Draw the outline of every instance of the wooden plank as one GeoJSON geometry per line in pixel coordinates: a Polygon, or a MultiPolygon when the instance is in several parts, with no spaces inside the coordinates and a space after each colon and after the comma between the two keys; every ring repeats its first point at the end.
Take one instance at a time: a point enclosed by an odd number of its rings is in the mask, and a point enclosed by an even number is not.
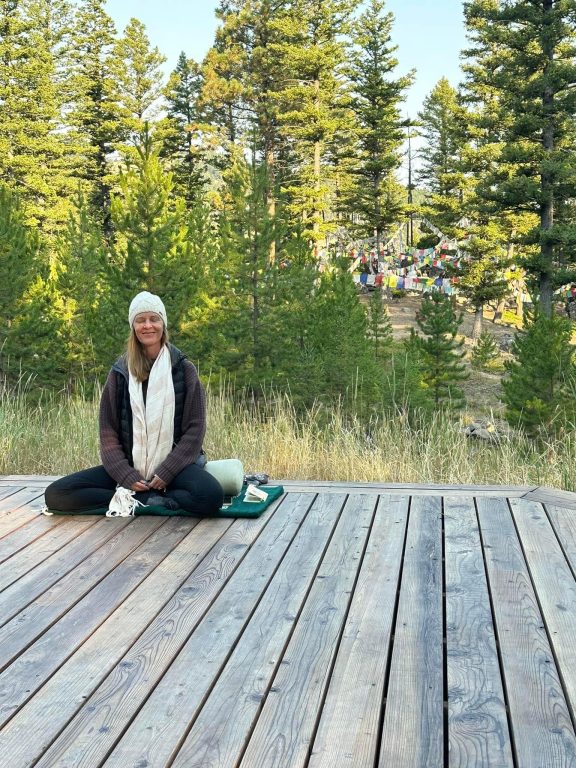
{"type": "Polygon", "coordinates": [[[573,718],[576,716],[576,584],[573,573],[557,538],[554,529],[540,504],[523,500],[511,500],[511,506],[514,518],[522,543],[524,552],[546,626],[554,651],[555,657],[573,718]]]}
{"type": "Polygon", "coordinates": [[[11,532],[0,539],[0,564],[43,535],[62,523],[66,519],[63,517],[52,517],[38,516],[29,520],[16,530],[11,532]]]}
{"type": "Polygon", "coordinates": [[[395,768],[436,768],[444,764],[443,677],[442,572],[441,498],[414,496],[411,504],[398,610],[379,762],[379,768],[391,766],[395,768]]]}
{"type": "MultiPolygon", "coordinates": [[[[99,519],[96,523],[87,529],[83,534],[72,541],[64,548],[47,559],[10,586],[0,593],[0,626],[4,624],[63,577],[70,573],[86,558],[115,535],[119,530],[129,524],[126,519],[119,520],[99,519]]],[[[94,520],[90,517],[85,517],[86,524],[94,520]]]]}
{"type": "Polygon", "coordinates": [[[0,505],[5,505],[0,510],[0,538],[19,528],[30,520],[38,516],[38,511],[34,508],[39,505],[43,497],[38,495],[38,490],[34,490],[29,488],[25,488],[0,501],[0,505]]]}
{"type": "Polygon", "coordinates": [[[448,702],[449,767],[456,768],[514,768],[504,693],[494,631],[490,600],[476,513],[473,498],[446,497],[444,501],[445,544],[446,636],[448,702]]]}
{"type": "MultiPolygon", "coordinates": [[[[14,493],[0,500],[0,513],[4,516],[30,504],[32,502],[43,497],[43,492],[41,489],[32,487],[24,487],[19,489],[14,493]]],[[[30,517],[35,515],[38,511],[30,509],[28,512],[30,517]]]]}
{"type": "Polygon", "coordinates": [[[518,486],[472,486],[468,485],[460,486],[412,484],[393,484],[359,483],[350,482],[342,483],[311,481],[277,481],[283,484],[287,492],[314,493],[336,493],[347,492],[381,494],[398,494],[402,495],[415,494],[422,496],[442,496],[446,494],[453,496],[464,495],[499,497],[522,497],[530,491],[530,487],[518,486]]]}
{"type": "Polygon", "coordinates": [[[22,490],[24,486],[13,485],[11,484],[4,487],[0,486],[0,500],[4,499],[17,492],[18,491],[22,490]]]}
{"type": "Polygon", "coordinates": [[[275,575],[171,766],[178,768],[202,764],[222,768],[237,765],[251,732],[256,727],[243,762],[253,768],[265,763],[261,758],[266,746],[277,741],[279,732],[284,736],[282,753],[275,755],[272,765],[304,765],[329,676],[330,662],[335,653],[374,513],[375,499],[367,494],[349,497],[326,552],[306,560],[290,551],[275,575]],[[264,698],[263,712],[258,714],[264,698]]]}
{"type": "MultiPolygon", "coordinates": [[[[54,744],[44,760],[50,765],[58,764],[60,758],[66,764],[65,754],[73,754],[72,765],[93,765],[99,751],[108,749],[107,742],[113,744],[148,694],[221,589],[246,555],[255,539],[268,524],[274,512],[274,505],[260,519],[232,521],[228,519],[202,521],[199,528],[205,532],[204,541],[217,530],[219,535],[218,543],[203,558],[197,567],[195,559],[188,557],[189,568],[186,581],[168,595],[165,589],[161,590],[165,605],[147,628],[141,627],[128,645],[125,640],[127,630],[126,625],[115,620],[116,614],[71,658],[65,677],[53,686],[51,681],[43,692],[52,714],[50,728],[53,734],[58,733],[78,710],[82,709],[54,744]],[[66,698],[61,690],[63,680],[72,675],[75,683],[68,687],[66,698]],[[105,722],[101,727],[95,725],[102,716],[105,722]],[[117,718],[114,705],[115,695],[119,711],[117,718]],[[125,709],[130,714],[123,716],[125,709]]],[[[26,748],[36,756],[46,751],[41,740],[26,748]]],[[[137,602],[131,610],[138,610],[137,625],[140,618],[140,606],[137,602]]],[[[120,610],[120,620],[126,609],[126,602],[120,610]]],[[[206,649],[210,648],[212,637],[206,644],[206,649]]],[[[24,754],[22,765],[28,765],[24,754]]],[[[179,683],[187,679],[188,671],[179,683]]],[[[34,712],[43,711],[38,705],[34,712]]],[[[42,737],[50,743],[49,735],[42,737]]]]}
{"type": "MultiPolygon", "coordinates": [[[[152,765],[158,768],[168,765],[180,746],[182,738],[248,623],[262,595],[284,557],[295,557],[294,564],[310,550],[321,551],[329,538],[344,502],[344,497],[318,497],[310,509],[311,499],[306,495],[289,496],[270,525],[264,532],[193,633],[133,721],[122,739],[106,759],[106,768],[125,768],[129,765],[152,765]]],[[[124,728],[129,712],[123,712],[120,699],[112,700],[113,716],[109,716],[104,708],[109,700],[107,696],[101,700],[102,706],[95,721],[99,726],[102,718],[106,726],[124,728]]],[[[93,733],[87,733],[88,738],[95,739],[93,733]]]]}
{"type": "Polygon", "coordinates": [[[542,487],[540,487],[525,495],[526,500],[564,507],[572,510],[576,509],[576,494],[572,492],[542,487]]]}
{"type": "Polygon", "coordinates": [[[81,643],[87,639],[143,580],[184,536],[189,530],[189,521],[147,518],[143,526],[134,526],[132,532],[135,548],[116,568],[0,674],[0,724],[4,724],[65,661],[81,643]]]}
{"type": "Polygon", "coordinates": [[[0,483],[4,484],[21,483],[25,485],[30,485],[34,483],[40,484],[46,486],[52,482],[63,476],[61,475],[56,476],[40,475],[0,475],[0,483]]]}
{"type": "Polygon", "coordinates": [[[147,527],[131,529],[127,521],[116,534],[108,540],[74,569],[73,578],[65,577],[56,583],[0,628],[0,669],[4,669],[10,663],[42,634],[104,579],[150,535],[147,527]]]}
{"type": "MultiPolygon", "coordinates": [[[[228,553],[227,561],[243,551],[238,545],[238,536],[234,536],[234,548],[230,546],[230,529],[232,520],[202,520],[191,531],[141,584],[52,677],[35,697],[30,700],[0,732],[0,753],[11,755],[11,768],[24,768],[39,759],[77,711],[85,704],[86,700],[163,607],[182,586],[199,563],[203,561],[212,548],[217,546],[208,559],[212,568],[224,551],[228,553]],[[30,722],[37,726],[30,732],[30,722]]],[[[181,593],[184,600],[191,595],[181,593]]]]}
{"type": "Polygon", "coordinates": [[[46,534],[32,542],[26,548],[16,552],[0,566],[0,591],[5,589],[30,571],[38,566],[78,537],[97,522],[97,517],[75,517],[69,519],[65,525],[57,525],[50,527],[46,534]]]}
{"type": "Polygon", "coordinates": [[[572,510],[564,507],[546,504],[545,508],[552,525],[564,552],[574,572],[576,572],[576,516],[572,510]]]}
{"type": "Polygon", "coordinates": [[[498,637],[517,762],[523,768],[556,768],[576,765],[576,738],[537,600],[510,512],[505,500],[487,500],[478,498],[477,503],[489,582],[492,596],[496,631],[498,637]]]}
{"type": "Polygon", "coordinates": [[[380,498],[376,515],[350,609],[309,762],[308,768],[373,768],[377,757],[381,713],[385,683],[385,676],[392,635],[392,621],[394,616],[406,529],[409,498],[405,496],[389,495],[380,498]]]}

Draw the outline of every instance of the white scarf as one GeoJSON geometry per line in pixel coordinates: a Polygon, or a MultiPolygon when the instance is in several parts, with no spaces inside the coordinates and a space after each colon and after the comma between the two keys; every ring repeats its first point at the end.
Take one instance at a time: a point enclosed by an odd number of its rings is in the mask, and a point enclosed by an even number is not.
{"type": "Polygon", "coordinates": [[[172,450],[174,435],[174,420],[175,398],[171,367],[171,355],[165,344],[151,369],[148,381],[146,404],[144,404],[142,384],[129,372],[129,390],[133,421],[133,460],[134,466],[146,480],[152,479],[155,470],[172,450]]]}

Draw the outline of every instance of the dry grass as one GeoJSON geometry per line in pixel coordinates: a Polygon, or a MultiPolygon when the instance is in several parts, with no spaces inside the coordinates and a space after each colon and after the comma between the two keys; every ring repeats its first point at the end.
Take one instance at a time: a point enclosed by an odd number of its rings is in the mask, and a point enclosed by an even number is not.
{"type": "MultiPolygon", "coordinates": [[[[565,434],[562,438],[538,444],[518,434],[503,438],[494,445],[474,442],[465,436],[462,423],[448,420],[439,415],[431,420],[409,421],[405,414],[384,415],[367,426],[357,419],[348,418],[337,408],[329,411],[319,407],[303,414],[297,414],[286,397],[259,405],[238,403],[225,394],[213,394],[209,399],[208,433],[204,446],[210,458],[239,457],[247,471],[266,471],[272,478],[282,479],[509,485],[543,485],[570,490],[576,489],[576,433],[565,434]]],[[[24,386],[16,390],[0,389],[0,474],[63,474],[99,463],[97,439],[97,400],[88,401],[63,395],[29,405],[24,386]]]]}

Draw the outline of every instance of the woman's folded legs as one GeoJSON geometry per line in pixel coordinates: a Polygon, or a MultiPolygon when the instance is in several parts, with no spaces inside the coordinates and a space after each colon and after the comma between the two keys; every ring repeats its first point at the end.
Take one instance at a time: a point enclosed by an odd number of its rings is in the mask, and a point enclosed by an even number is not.
{"type": "Polygon", "coordinates": [[[96,466],[63,477],[55,481],[45,489],[45,501],[48,508],[64,512],[81,512],[93,509],[107,508],[117,488],[117,483],[106,471],[103,466],[96,466]]]}
{"type": "Polygon", "coordinates": [[[179,508],[188,514],[202,516],[216,514],[222,506],[224,497],[221,485],[209,472],[195,464],[191,464],[184,468],[167,487],[165,496],[175,500],[179,508]]]}
{"type": "MultiPolygon", "coordinates": [[[[106,471],[103,466],[96,466],[65,476],[55,481],[46,488],[45,501],[48,509],[71,513],[107,508],[116,490],[117,483],[106,471]]],[[[223,504],[223,491],[217,480],[203,468],[193,464],[184,468],[167,487],[165,494],[154,491],[137,493],[133,496],[144,505],[160,495],[173,499],[184,513],[199,516],[216,514],[223,504]]]]}

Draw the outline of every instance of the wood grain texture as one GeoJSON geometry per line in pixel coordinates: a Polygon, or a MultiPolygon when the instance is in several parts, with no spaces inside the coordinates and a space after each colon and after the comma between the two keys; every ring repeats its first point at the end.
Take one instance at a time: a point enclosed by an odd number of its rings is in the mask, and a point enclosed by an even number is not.
{"type": "Polygon", "coordinates": [[[160,525],[133,526],[132,551],[102,580],[81,600],[12,663],[0,676],[0,723],[5,722],[66,660],[124,600],[186,534],[188,527],[177,520],[160,521],[160,525]],[[136,539],[136,530],[141,535],[136,539]]]}
{"type": "Polygon", "coordinates": [[[275,480],[270,482],[281,484],[291,491],[295,487],[307,487],[313,491],[319,489],[330,489],[338,491],[346,490],[366,492],[372,490],[384,493],[392,493],[397,491],[405,493],[411,491],[418,496],[427,491],[466,493],[487,493],[499,495],[522,495],[537,490],[537,486],[513,486],[461,484],[427,483],[393,483],[371,482],[339,481],[309,480],[296,480],[286,479],[284,480],[275,480]]]}
{"type": "Polygon", "coordinates": [[[302,547],[315,547],[314,540],[325,536],[324,529],[333,527],[334,522],[329,509],[320,504],[310,509],[311,500],[308,496],[296,495],[282,503],[279,512],[275,515],[189,638],[172,666],[139,713],[129,730],[108,759],[111,766],[132,766],[146,764],[161,766],[168,765],[176,754],[185,734],[245,628],[262,595],[288,550],[295,546],[302,552],[302,547]]]}
{"type": "MultiPolygon", "coordinates": [[[[87,768],[99,764],[126,730],[127,726],[149,696],[158,681],[170,673],[181,657],[178,653],[232,575],[247,556],[252,555],[252,545],[258,548],[259,534],[264,530],[265,538],[272,509],[260,519],[248,520],[216,520],[203,522],[219,525],[226,523],[230,526],[214,548],[207,554],[136,641],[95,690],[78,713],[38,763],[38,767],[70,765],[87,768]]],[[[200,661],[198,654],[194,653],[171,683],[169,695],[176,695],[176,705],[179,711],[180,701],[179,692],[186,688],[193,670],[200,661]]],[[[209,656],[218,638],[209,622],[200,647],[209,656]]],[[[132,735],[136,730],[136,748],[141,751],[154,734],[139,730],[138,724],[132,724],[128,734],[132,735]]],[[[226,619],[230,621],[236,604],[227,607],[226,619]]],[[[116,760],[113,755],[107,759],[107,765],[113,764],[116,760]]],[[[120,765],[127,766],[130,762],[121,758],[120,765]]],[[[257,561],[252,560],[252,571],[256,568],[257,561]]],[[[276,534],[272,528],[270,532],[275,539],[276,534]]],[[[179,735],[183,732],[180,724],[179,735]]]]}
{"type": "Polygon", "coordinates": [[[9,533],[0,539],[0,564],[17,553],[24,548],[65,521],[63,517],[53,517],[38,516],[27,521],[16,530],[9,533]]]}
{"type": "MultiPolygon", "coordinates": [[[[74,525],[81,524],[86,526],[85,530],[60,550],[49,557],[0,593],[0,625],[4,624],[57,582],[69,574],[95,551],[113,537],[117,531],[127,525],[125,520],[115,522],[111,524],[109,520],[100,520],[94,523],[94,518],[84,518],[74,522],[74,525]]],[[[10,561],[6,561],[0,569],[1,572],[10,561]]]]}
{"type": "Polygon", "coordinates": [[[373,768],[376,761],[387,664],[392,638],[392,626],[400,573],[408,512],[409,496],[387,495],[380,498],[377,511],[334,668],[309,762],[309,768],[373,768]]]}
{"type": "MultiPolygon", "coordinates": [[[[115,522],[108,532],[111,536],[75,568],[72,577],[66,575],[39,595],[28,605],[0,628],[0,669],[4,668],[20,653],[70,609],[112,571],[125,558],[131,553],[148,534],[147,529],[142,529],[142,539],[138,533],[138,528],[131,529],[128,520],[115,522]]],[[[69,525],[70,521],[63,517],[63,525],[69,525]]],[[[44,518],[50,521],[54,518],[44,518]]]]}
{"type": "Polygon", "coordinates": [[[38,516],[47,477],[0,479],[0,588],[0,764],[15,768],[259,768],[421,768],[576,768],[575,702],[576,696],[576,519],[571,494],[541,488],[287,481],[286,495],[256,520],[165,518],[119,519],[38,516]],[[445,565],[441,567],[443,519],[445,565]]]}
{"type": "Polygon", "coordinates": [[[565,692],[573,717],[576,713],[576,582],[572,571],[553,527],[541,504],[524,500],[511,500],[511,508],[522,543],[527,563],[535,589],[539,597],[540,606],[546,627],[560,672],[565,692]]]}
{"type": "Polygon", "coordinates": [[[0,591],[5,589],[33,569],[37,568],[46,560],[65,548],[67,544],[73,541],[97,522],[96,518],[92,517],[70,519],[65,526],[59,525],[51,526],[45,535],[30,543],[27,547],[16,552],[0,566],[0,591]]]}
{"type": "Polygon", "coordinates": [[[414,496],[411,503],[397,618],[379,761],[379,768],[433,768],[444,765],[443,722],[443,642],[442,609],[442,551],[441,498],[414,496]]]}
{"type": "MultiPolygon", "coordinates": [[[[82,707],[91,707],[87,703],[88,698],[117,664],[124,665],[123,657],[164,607],[187,580],[196,567],[214,547],[218,548],[230,527],[230,520],[201,521],[191,531],[105,622],[77,650],[43,687],[39,695],[29,701],[0,733],[0,749],[11,755],[11,767],[20,768],[30,765],[46,754],[49,747],[82,707]],[[28,734],[30,722],[38,723],[38,727],[28,734]]],[[[67,743],[68,732],[59,744],[67,743]]]]}
{"type": "Polygon", "coordinates": [[[282,756],[273,764],[302,765],[295,752],[304,750],[305,756],[322,697],[330,657],[335,647],[375,508],[374,498],[365,495],[349,497],[327,548],[325,539],[306,557],[297,556],[295,561],[291,550],[281,564],[246,628],[173,763],[174,768],[196,765],[226,767],[237,764],[258,717],[258,723],[243,762],[255,768],[261,764],[250,751],[260,755],[257,732],[262,729],[267,742],[275,740],[275,732],[281,729],[286,748],[282,756]],[[275,701],[269,709],[270,698],[275,701]],[[263,711],[258,713],[264,699],[263,711]]]}
{"type": "Polygon", "coordinates": [[[518,764],[524,768],[562,768],[576,766],[576,738],[540,610],[507,501],[477,499],[480,526],[494,608],[495,627],[499,641],[508,703],[513,724],[513,735],[518,764]]]}
{"type": "Polygon", "coordinates": [[[473,498],[446,497],[444,501],[446,620],[448,708],[449,768],[514,768],[503,687],[494,631],[490,601],[475,507],[473,498]]]}
{"type": "Polygon", "coordinates": [[[10,496],[5,498],[0,501],[0,538],[10,533],[38,516],[39,512],[32,505],[40,504],[42,497],[38,497],[38,490],[32,491],[26,488],[10,496]]]}

